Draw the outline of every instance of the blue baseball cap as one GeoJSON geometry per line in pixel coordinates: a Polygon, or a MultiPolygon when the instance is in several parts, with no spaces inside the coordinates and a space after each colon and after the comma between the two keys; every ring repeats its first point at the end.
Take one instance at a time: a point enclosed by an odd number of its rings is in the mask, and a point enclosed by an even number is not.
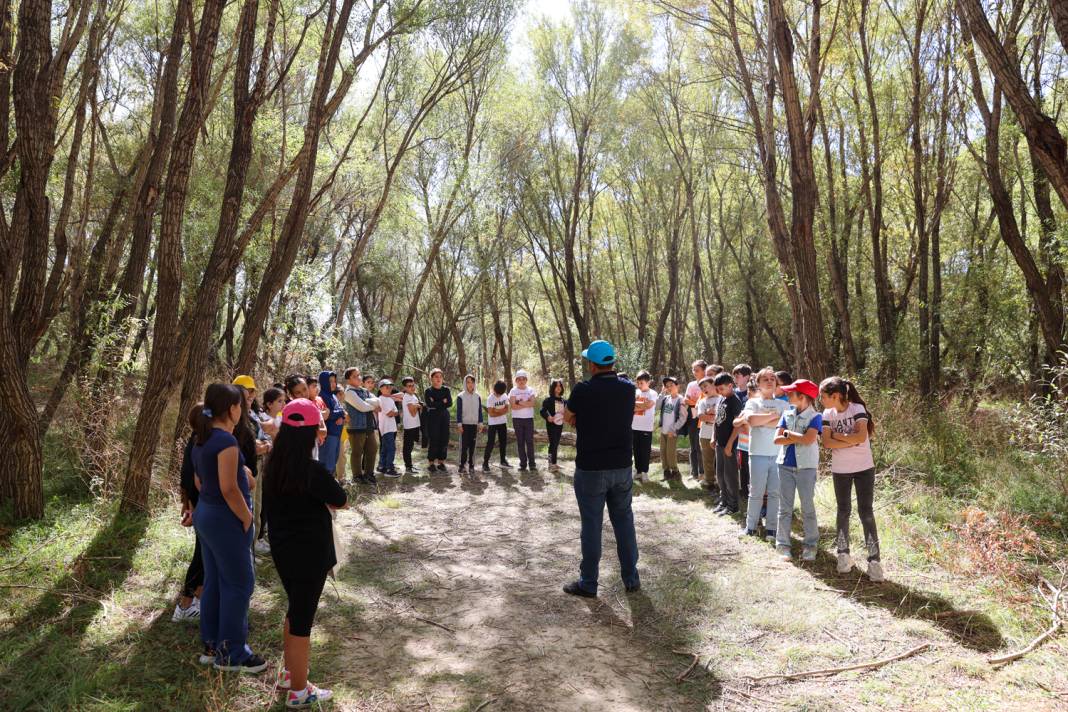
{"type": "Polygon", "coordinates": [[[592,363],[599,365],[612,365],[616,360],[616,353],[614,348],[608,341],[602,340],[595,340],[581,353],[582,358],[589,360],[592,363]]]}

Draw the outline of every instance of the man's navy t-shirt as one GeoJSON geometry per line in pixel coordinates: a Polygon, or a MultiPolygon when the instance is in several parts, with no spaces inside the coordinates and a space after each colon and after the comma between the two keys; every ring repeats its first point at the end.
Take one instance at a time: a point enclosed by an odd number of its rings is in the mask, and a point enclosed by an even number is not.
{"type": "Polygon", "coordinates": [[[635,401],[635,386],[631,381],[621,378],[614,371],[601,373],[575,385],[567,401],[567,407],[576,417],[576,469],[595,471],[626,468],[632,465],[632,426],[635,401]]]}

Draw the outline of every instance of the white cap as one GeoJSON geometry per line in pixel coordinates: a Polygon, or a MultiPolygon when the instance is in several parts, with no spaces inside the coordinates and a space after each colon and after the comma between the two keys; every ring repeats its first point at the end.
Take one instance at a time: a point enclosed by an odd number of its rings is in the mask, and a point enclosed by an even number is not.
{"type": "Polygon", "coordinates": [[[525,378],[529,379],[529,373],[524,369],[520,369],[515,373],[515,378],[525,378]]]}

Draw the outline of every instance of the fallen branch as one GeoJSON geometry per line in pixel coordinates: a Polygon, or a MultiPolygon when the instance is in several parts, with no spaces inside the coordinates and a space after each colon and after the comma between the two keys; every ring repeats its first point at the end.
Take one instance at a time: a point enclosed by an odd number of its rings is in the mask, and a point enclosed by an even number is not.
{"type": "Polygon", "coordinates": [[[753,701],[771,705],[776,705],[781,704],[777,701],[757,696],[743,690],[724,685],[723,689],[731,693],[735,694],[753,701]]]}
{"type": "Polygon", "coordinates": [[[496,698],[491,698],[481,703],[478,707],[475,708],[474,712],[479,712],[483,709],[491,704],[496,701],[496,698]]]}
{"type": "Polygon", "coordinates": [[[753,682],[774,679],[793,680],[811,677],[828,676],[850,671],[871,670],[879,668],[891,663],[910,657],[926,650],[930,647],[930,643],[924,643],[900,654],[889,658],[842,667],[830,668],[792,673],[775,674],[756,677],[750,676],[744,676],[753,682]]]}
{"type": "MultiPolygon", "coordinates": [[[[687,678],[699,663],[699,658],[698,654],[690,653],[693,659],[690,665],[680,674],[675,679],[675,683],[680,683],[687,678]]],[[[684,654],[677,651],[672,651],[678,654],[684,654]]]]}
{"type": "Polygon", "coordinates": [[[1063,590],[1063,582],[1064,576],[1062,576],[1061,587],[1054,587],[1050,582],[1043,578],[1038,585],[1038,591],[1041,597],[1045,600],[1051,609],[1052,617],[1051,624],[1045,631],[1035,638],[1027,645],[1019,650],[999,656],[992,657],[987,660],[990,665],[997,666],[1003,665],[1021,658],[1028,654],[1059,632],[1063,625],[1063,620],[1060,614],[1060,601],[1063,590]],[[1042,589],[1043,584],[1049,587],[1051,592],[1048,597],[1042,589]]]}
{"type": "Polygon", "coordinates": [[[429,619],[418,616],[413,617],[419,621],[423,622],[442,629],[454,634],[457,632],[455,630],[445,625],[429,619]]]}

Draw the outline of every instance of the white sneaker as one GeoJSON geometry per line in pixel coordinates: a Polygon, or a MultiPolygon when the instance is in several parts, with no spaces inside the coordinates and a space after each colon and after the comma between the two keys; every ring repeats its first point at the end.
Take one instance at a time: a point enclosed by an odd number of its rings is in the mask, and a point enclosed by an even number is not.
{"type": "Polygon", "coordinates": [[[837,556],[837,572],[841,574],[849,573],[852,570],[853,564],[850,554],[846,553],[839,553],[837,556]]]}
{"type": "Polygon", "coordinates": [[[270,548],[269,541],[265,538],[257,540],[254,546],[255,553],[259,555],[270,555],[270,548]]]}
{"type": "Polygon", "coordinates": [[[318,688],[314,685],[309,683],[304,691],[290,691],[287,696],[286,703],[287,708],[317,707],[319,703],[326,701],[332,698],[332,692],[329,690],[318,688]]]}
{"type": "Polygon", "coordinates": [[[199,600],[194,598],[192,603],[184,609],[180,605],[176,605],[172,618],[172,622],[190,622],[194,623],[199,622],[200,612],[199,600]]]}
{"type": "Polygon", "coordinates": [[[817,554],[817,549],[814,547],[804,547],[801,559],[808,562],[815,561],[817,554]]]}
{"type": "Polygon", "coordinates": [[[789,562],[792,561],[792,553],[789,547],[781,547],[776,550],[781,560],[789,562]]]}
{"type": "Polygon", "coordinates": [[[880,561],[869,561],[867,572],[869,577],[872,582],[884,582],[884,573],[880,561]]]}

